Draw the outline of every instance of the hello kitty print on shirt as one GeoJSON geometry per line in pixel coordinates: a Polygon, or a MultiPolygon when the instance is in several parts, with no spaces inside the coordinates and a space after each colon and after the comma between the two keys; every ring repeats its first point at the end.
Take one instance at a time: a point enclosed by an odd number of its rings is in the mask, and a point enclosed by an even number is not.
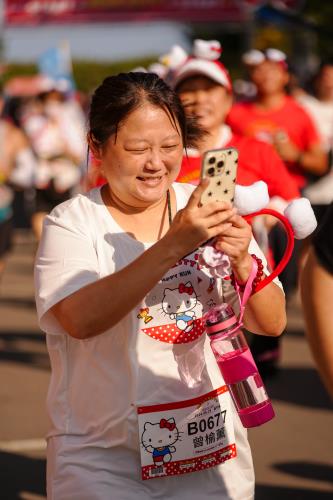
{"type": "Polygon", "coordinates": [[[213,278],[208,270],[202,267],[198,261],[198,255],[194,254],[180,260],[155,286],[140,305],[137,311],[137,317],[141,331],[152,339],[161,342],[172,344],[181,344],[193,342],[203,335],[204,329],[202,318],[204,313],[208,311],[210,303],[215,303],[219,300],[218,279],[213,278]]]}
{"type": "Polygon", "coordinates": [[[185,284],[180,283],[177,289],[173,289],[165,288],[164,295],[162,302],[162,307],[164,312],[169,315],[170,319],[175,319],[177,328],[182,331],[189,332],[193,329],[194,321],[196,318],[195,313],[193,310],[197,303],[197,295],[190,281],[185,284]]]}
{"type": "Polygon", "coordinates": [[[176,450],[175,446],[172,446],[179,440],[179,433],[174,418],[167,419],[163,418],[158,423],[145,422],[144,429],[141,439],[141,443],[147,452],[152,454],[154,465],[159,466],[163,465],[165,463],[169,463],[172,459],[172,455],[176,450]]]}

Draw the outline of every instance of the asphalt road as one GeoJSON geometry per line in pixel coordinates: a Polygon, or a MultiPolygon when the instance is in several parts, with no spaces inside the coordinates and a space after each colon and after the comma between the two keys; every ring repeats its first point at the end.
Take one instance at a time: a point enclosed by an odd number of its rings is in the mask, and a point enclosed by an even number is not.
{"type": "MultiPolygon", "coordinates": [[[[44,405],[49,377],[49,365],[43,333],[38,329],[34,303],[32,274],[35,243],[29,232],[22,230],[16,234],[14,251],[10,257],[0,287],[0,488],[0,500],[37,500],[45,498],[45,436],[48,426],[44,405]]],[[[316,372],[303,332],[303,324],[299,303],[296,297],[288,307],[288,329],[283,339],[283,357],[279,373],[265,384],[273,401],[276,417],[273,421],[250,431],[257,481],[256,500],[316,500],[333,499],[333,423],[332,406],[316,372]]]]}

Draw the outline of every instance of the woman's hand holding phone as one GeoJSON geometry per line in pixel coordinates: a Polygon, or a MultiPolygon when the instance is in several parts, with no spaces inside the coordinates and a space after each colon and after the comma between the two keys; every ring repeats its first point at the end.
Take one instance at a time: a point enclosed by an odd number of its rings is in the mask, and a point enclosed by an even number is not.
{"type": "Polygon", "coordinates": [[[166,236],[168,238],[172,237],[172,244],[181,257],[191,252],[207,241],[226,231],[232,224],[230,219],[237,213],[230,202],[216,201],[202,205],[201,198],[209,184],[207,180],[203,179],[193,192],[185,208],[178,211],[166,236]]]}
{"type": "Polygon", "coordinates": [[[229,257],[232,268],[238,281],[242,282],[247,280],[251,271],[252,265],[252,258],[249,253],[249,246],[252,236],[252,232],[251,227],[242,216],[236,214],[229,219],[231,226],[218,235],[216,239],[215,246],[216,249],[225,253],[229,257]]]}
{"type": "MultiPolygon", "coordinates": [[[[234,195],[238,164],[238,151],[234,148],[223,148],[221,149],[207,151],[203,159],[201,177],[203,179],[208,179],[209,183],[202,197],[202,202],[206,203],[211,199],[223,201],[232,205],[234,195]]],[[[252,263],[252,259],[248,252],[248,250],[252,235],[251,227],[242,217],[235,213],[228,221],[229,226],[223,228],[216,238],[215,246],[217,250],[223,251],[229,258],[234,271],[238,279],[247,279],[251,269],[252,263]]]]}

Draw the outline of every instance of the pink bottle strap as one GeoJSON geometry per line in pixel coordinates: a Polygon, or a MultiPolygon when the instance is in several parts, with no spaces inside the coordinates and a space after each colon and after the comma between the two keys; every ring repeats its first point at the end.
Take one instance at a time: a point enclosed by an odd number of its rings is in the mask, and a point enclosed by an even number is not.
{"type": "Polygon", "coordinates": [[[238,320],[238,327],[242,325],[242,321],[245,310],[246,303],[251,295],[252,291],[252,285],[255,278],[257,274],[258,266],[256,259],[252,256],[252,266],[250,274],[245,286],[245,288],[242,297],[240,295],[239,286],[236,279],[235,282],[235,286],[240,306],[240,312],[238,320]]]}

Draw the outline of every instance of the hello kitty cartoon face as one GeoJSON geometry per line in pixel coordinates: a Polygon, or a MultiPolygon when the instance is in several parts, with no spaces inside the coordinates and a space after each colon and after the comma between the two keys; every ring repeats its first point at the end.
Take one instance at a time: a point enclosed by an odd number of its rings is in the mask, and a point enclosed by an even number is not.
{"type": "Polygon", "coordinates": [[[173,445],[179,438],[179,432],[173,417],[168,419],[162,418],[158,423],[145,422],[144,428],[141,439],[142,444],[146,451],[152,454],[154,463],[168,463],[172,458],[172,454],[177,450],[173,445]]]}
{"type": "Polygon", "coordinates": [[[195,313],[193,310],[197,304],[197,295],[190,281],[185,284],[181,282],[176,289],[165,289],[162,304],[162,309],[171,319],[175,319],[177,328],[181,331],[188,333],[193,329],[194,321],[196,318],[195,313]]]}
{"type": "Polygon", "coordinates": [[[172,289],[167,288],[164,290],[164,294],[162,302],[162,307],[163,311],[167,314],[173,319],[177,315],[182,314],[191,310],[196,306],[197,302],[197,295],[190,281],[185,284],[180,283],[178,288],[172,289]]]}

